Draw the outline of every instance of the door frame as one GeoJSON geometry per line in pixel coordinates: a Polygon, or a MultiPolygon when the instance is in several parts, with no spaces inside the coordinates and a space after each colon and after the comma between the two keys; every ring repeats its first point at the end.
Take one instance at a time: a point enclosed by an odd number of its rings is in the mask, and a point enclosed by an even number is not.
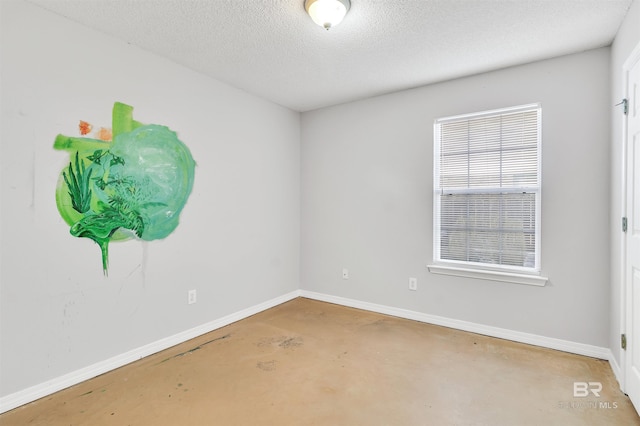
{"type": "MultiPolygon", "coordinates": [[[[631,312],[629,312],[627,303],[629,303],[628,290],[630,284],[627,279],[627,245],[628,231],[621,236],[621,253],[620,270],[621,274],[620,303],[620,335],[627,333],[627,326],[631,320],[631,312]]],[[[628,217],[627,193],[628,189],[628,182],[627,157],[629,145],[628,134],[628,115],[624,114],[622,121],[622,131],[621,135],[622,139],[621,172],[621,207],[622,217],[628,217]]],[[[640,62],[640,41],[627,57],[622,66],[622,82],[623,98],[628,100],[630,96],[629,89],[629,71],[636,62],[640,62]]],[[[621,390],[626,392],[627,362],[627,351],[620,347],[620,377],[618,377],[621,390]]],[[[631,344],[639,344],[639,342],[631,342],[631,344]]],[[[636,408],[640,411],[640,407],[636,408]]]]}

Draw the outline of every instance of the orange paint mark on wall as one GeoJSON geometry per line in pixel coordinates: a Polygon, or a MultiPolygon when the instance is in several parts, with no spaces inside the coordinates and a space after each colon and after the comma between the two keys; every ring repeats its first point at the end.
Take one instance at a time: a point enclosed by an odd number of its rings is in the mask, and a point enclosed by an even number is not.
{"type": "Polygon", "coordinates": [[[100,129],[97,133],[97,138],[103,141],[111,141],[112,139],[112,133],[111,129],[105,128],[100,128],[100,129]]]}
{"type": "Polygon", "coordinates": [[[80,120],[79,125],[79,130],[81,135],[85,135],[91,132],[92,128],[92,126],[90,123],[80,120]]]}

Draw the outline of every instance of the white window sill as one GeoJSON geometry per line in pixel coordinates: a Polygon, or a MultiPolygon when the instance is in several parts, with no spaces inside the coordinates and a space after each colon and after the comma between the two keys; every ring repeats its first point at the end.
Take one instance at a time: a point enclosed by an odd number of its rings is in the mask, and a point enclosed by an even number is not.
{"type": "Polygon", "coordinates": [[[455,276],[488,280],[512,283],[537,286],[545,286],[549,278],[536,275],[521,274],[508,272],[503,272],[455,267],[436,265],[427,265],[428,269],[431,273],[455,276]]]}

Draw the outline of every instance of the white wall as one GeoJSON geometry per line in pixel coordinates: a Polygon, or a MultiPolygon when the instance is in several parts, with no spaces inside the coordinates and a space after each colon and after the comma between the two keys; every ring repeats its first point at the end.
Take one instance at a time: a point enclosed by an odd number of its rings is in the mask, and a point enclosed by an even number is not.
{"type": "MultiPolygon", "coordinates": [[[[611,319],[610,336],[610,347],[613,353],[615,362],[620,366],[621,360],[620,338],[621,330],[621,303],[622,281],[621,272],[623,235],[621,231],[621,218],[623,217],[621,192],[622,184],[622,138],[623,120],[622,107],[618,106],[610,109],[611,121],[610,152],[611,166],[610,211],[611,283],[611,298],[610,315],[611,319]]],[[[640,42],[640,1],[636,0],[632,4],[620,28],[612,46],[611,61],[611,105],[617,104],[624,98],[623,75],[622,67],[626,59],[640,42]]]]}
{"type": "Polygon", "coordinates": [[[208,78],[115,39],[103,35],[22,1],[2,1],[1,101],[2,105],[1,156],[1,233],[0,396],[4,396],[296,290],[299,286],[299,166],[300,115],[208,78]],[[116,100],[135,106],[134,117],[141,122],[167,125],[190,147],[197,164],[194,189],[175,232],[166,239],[145,244],[137,241],[110,244],[110,278],[103,278],[98,245],[87,239],[74,238],[56,210],[54,195],[59,171],[68,163],[68,153],[52,150],[56,134],[78,135],[77,125],[80,119],[105,127],[111,124],[111,107],[116,100]],[[198,290],[198,303],[187,304],[187,290],[198,290]]]}
{"type": "Polygon", "coordinates": [[[608,144],[610,124],[609,47],[323,109],[302,114],[302,250],[301,279],[303,289],[321,293],[601,347],[609,346],[609,148],[608,144]],[[433,121],[439,117],[524,104],[541,101],[543,111],[542,206],[542,274],[550,278],[546,288],[429,274],[426,267],[432,260],[433,121]],[[407,288],[410,275],[418,278],[419,290],[411,293],[407,288]],[[342,280],[341,268],[349,268],[350,280],[342,280]]]}

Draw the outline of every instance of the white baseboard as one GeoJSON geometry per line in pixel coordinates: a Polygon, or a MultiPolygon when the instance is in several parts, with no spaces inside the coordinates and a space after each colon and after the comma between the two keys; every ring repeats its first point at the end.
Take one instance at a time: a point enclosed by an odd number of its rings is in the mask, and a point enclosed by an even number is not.
{"type": "Polygon", "coordinates": [[[130,363],[207,333],[301,296],[300,291],[296,290],[286,294],[207,323],[116,356],[64,375],[0,398],[0,414],[92,378],[130,363]]]}
{"type": "Polygon", "coordinates": [[[480,334],[533,345],[591,357],[608,360],[612,358],[611,351],[607,348],[553,338],[522,332],[490,326],[428,314],[382,305],[376,304],[304,290],[300,290],[300,296],[317,300],[403,318],[480,334]]]}
{"type": "Polygon", "coordinates": [[[624,391],[625,389],[624,376],[623,378],[622,370],[620,366],[616,360],[611,350],[609,350],[609,356],[608,360],[615,377],[619,384],[621,391],[625,392],[624,391]]]}
{"type": "Polygon", "coordinates": [[[303,297],[417,321],[514,341],[607,360],[620,384],[621,370],[610,349],[606,348],[495,327],[398,308],[304,290],[297,290],[202,325],[127,352],[59,377],[0,398],[0,414],[125,365],[253,315],[298,297],[303,297]]]}

